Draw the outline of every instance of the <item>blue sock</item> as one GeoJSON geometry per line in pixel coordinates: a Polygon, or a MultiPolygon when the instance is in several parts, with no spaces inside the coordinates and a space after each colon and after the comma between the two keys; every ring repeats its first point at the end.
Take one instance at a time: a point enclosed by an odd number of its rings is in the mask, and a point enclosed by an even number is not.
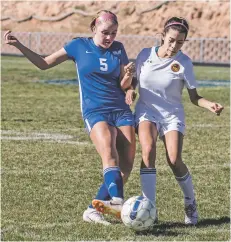
{"type": "Polygon", "coordinates": [[[120,169],[119,167],[109,167],[104,170],[104,181],[108,189],[109,194],[111,198],[114,197],[118,197],[123,199],[123,182],[121,174],[120,169]]]}
{"type": "MultiPolygon", "coordinates": [[[[105,183],[103,183],[100,187],[96,196],[95,199],[104,200],[110,200],[111,198],[108,191],[107,187],[105,183]]],[[[90,207],[88,208],[93,208],[92,204],[88,206],[90,207]]]]}

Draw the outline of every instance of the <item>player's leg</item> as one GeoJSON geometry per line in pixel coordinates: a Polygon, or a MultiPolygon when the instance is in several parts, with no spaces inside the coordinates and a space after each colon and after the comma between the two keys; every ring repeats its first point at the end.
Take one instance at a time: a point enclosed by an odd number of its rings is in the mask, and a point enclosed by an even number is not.
{"type": "MultiPolygon", "coordinates": [[[[135,155],[136,144],[135,143],[135,132],[134,127],[130,126],[123,126],[118,128],[116,143],[116,147],[118,152],[119,158],[119,165],[121,172],[121,174],[123,179],[123,183],[124,185],[127,181],[132,169],[134,161],[135,155]]],[[[111,198],[108,191],[107,187],[105,183],[103,183],[100,187],[96,196],[95,199],[102,200],[110,200],[111,198]]]]}
{"type": "MultiPolygon", "coordinates": [[[[163,137],[163,140],[165,145],[166,151],[166,155],[168,163],[173,172],[178,183],[179,184],[184,195],[185,211],[185,223],[188,224],[196,224],[198,221],[198,216],[197,212],[193,185],[191,176],[187,167],[183,161],[181,156],[183,143],[183,134],[177,130],[177,123],[176,125],[175,130],[168,131],[163,137]]],[[[173,128],[175,127],[170,127],[173,128]]]]}
{"type": "Polygon", "coordinates": [[[119,166],[119,158],[118,153],[116,149],[116,145],[117,129],[109,125],[105,122],[97,122],[91,130],[90,137],[95,146],[97,151],[101,157],[103,166],[104,174],[104,182],[108,190],[110,196],[113,200],[107,201],[99,199],[94,199],[91,204],[99,211],[103,213],[111,213],[118,217],[120,216],[120,211],[123,201],[123,182],[119,166]]]}
{"type": "MultiPolygon", "coordinates": [[[[135,152],[135,132],[133,127],[131,126],[123,126],[118,129],[117,140],[116,145],[119,156],[120,163],[119,168],[120,166],[121,173],[123,180],[123,184],[125,184],[128,179],[129,176],[132,169],[134,160],[135,152]]],[[[100,188],[94,200],[94,204],[98,200],[102,200],[97,202],[101,203],[100,204],[104,203],[107,207],[107,204],[104,202],[111,199],[109,194],[105,183],[103,183],[100,188]]],[[[118,206],[118,208],[122,208],[122,206],[118,206]]],[[[117,216],[119,217],[118,213],[117,216]]]]}
{"type": "MultiPolygon", "coordinates": [[[[92,205],[92,202],[84,212],[83,215],[83,220],[87,222],[94,223],[101,223],[106,225],[110,224],[110,223],[106,221],[102,213],[96,210],[92,205]]],[[[105,116],[101,114],[96,114],[98,115],[92,115],[88,117],[88,118],[84,120],[85,124],[86,131],[87,131],[89,135],[92,129],[97,122],[103,121],[107,120],[105,116]]],[[[103,182],[99,188],[95,198],[103,200],[110,200],[111,198],[109,194],[108,189],[105,183],[103,182]]]]}
{"type": "Polygon", "coordinates": [[[142,159],[140,171],[140,175],[141,185],[143,196],[144,196],[150,199],[153,203],[154,204],[156,204],[156,170],[155,166],[156,152],[156,144],[158,132],[155,123],[146,120],[139,123],[138,130],[138,134],[139,140],[142,150],[142,159]]]}
{"type": "MultiPolygon", "coordinates": [[[[127,110],[128,111],[115,112],[110,114],[110,122],[113,126],[117,127],[116,146],[119,158],[119,165],[123,179],[123,183],[127,182],[128,176],[129,176],[132,169],[135,155],[135,136],[134,121],[134,117],[131,111],[127,110]]],[[[110,204],[103,202],[105,206],[106,207],[110,206],[110,204]]],[[[117,206],[118,209],[122,209],[122,203],[121,206],[117,206]]],[[[120,217],[120,213],[117,213],[117,217],[120,217]]]]}

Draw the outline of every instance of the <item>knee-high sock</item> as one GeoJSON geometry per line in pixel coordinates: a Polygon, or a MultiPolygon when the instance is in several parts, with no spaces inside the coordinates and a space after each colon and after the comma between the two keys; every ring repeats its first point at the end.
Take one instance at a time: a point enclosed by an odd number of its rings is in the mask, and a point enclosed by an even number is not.
{"type": "Polygon", "coordinates": [[[120,168],[118,167],[109,167],[104,170],[104,181],[108,189],[109,194],[112,199],[114,197],[123,199],[124,198],[123,191],[123,180],[121,175],[120,168]]]}
{"type": "Polygon", "coordinates": [[[188,172],[182,177],[175,177],[178,183],[179,184],[184,195],[184,201],[185,205],[192,204],[195,199],[194,190],[192,182],[192,180],[191,176],[189,172],[188,172]]]}
{"type": "Polygon", "coordinates": [[[142,192],[143,196],[147,197],[149,199],[155,204],[156,204],[156,169],[154,168],[141,168],[140,170],[140,174],[141,184],[142,192]]]}

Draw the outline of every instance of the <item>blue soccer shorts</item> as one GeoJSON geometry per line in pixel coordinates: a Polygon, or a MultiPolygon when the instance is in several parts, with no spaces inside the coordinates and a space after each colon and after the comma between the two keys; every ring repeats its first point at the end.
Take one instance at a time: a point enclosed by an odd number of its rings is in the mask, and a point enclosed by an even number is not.
{"type": "Polygon", "coordinates": [[[131,126],[135,127],[135,120],[132,111],[128,110],[126,111],[118,111],[106,113],[97,113],[91,114],[86,118],[84,120],[85,126],[89,134],[90,134],[91,131],[94,125],[99,122],[103,121],[107,123],[109,123],[107,124],[114,127],[127,126],[131,126]]]}

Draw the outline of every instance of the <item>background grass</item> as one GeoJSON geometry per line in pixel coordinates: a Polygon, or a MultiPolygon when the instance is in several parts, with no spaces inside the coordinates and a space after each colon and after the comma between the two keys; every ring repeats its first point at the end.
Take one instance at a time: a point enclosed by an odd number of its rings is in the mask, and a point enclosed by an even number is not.
{"type": "MultiPolygon", "coordinates": [[[[94,196],[102,180],[101,161],[83,127],[79,104],[78,85],[50,85],[38,81],[40,80],[63,79],[74,79],[76,75],[74,62],[66,62],[50,70],[44,71],[38,70],[24,58],[2,57],[2,112],[1,117],[2,141],[1,145],[2,169],[2,240],[15,241],[21,240],[34,241],[44,240],[49,241],[103,240],[160,241],[182,241],[186,240],[195,241],[230,241],[230,210],[230,167],[229,154],[230,122],[229,101],[230,91],[228,87],[202,88],[198,89],[199,94],[224,105],[225,109],[220,117],[216,116],[208,111],[194,106],[190,103],[186,91],[182,92],[186,115],[186,134],[184,141],[183,158],[191,171],[197,198],[200,221],[197,227],[184,227],[183,196],[165,160],[164,148],[162,142],[158,140],[157,155],[157,205],[159,213],[159,224],[155,226],[154,230],[145,234],[140,234],[126,228],[121,222],[107,217],[114,225],[107,227],[83,222],[82,214],[94,196]]],[[[139,173],[139,165],[141,157],[141,151],[138,142],[134,168],[129,180],[125,187],[125,198],[140,194],[139,173]]],[[[195,67],[196,78],[202,80],[229,80],[229,68],[201,67],[195,67]]]]}

